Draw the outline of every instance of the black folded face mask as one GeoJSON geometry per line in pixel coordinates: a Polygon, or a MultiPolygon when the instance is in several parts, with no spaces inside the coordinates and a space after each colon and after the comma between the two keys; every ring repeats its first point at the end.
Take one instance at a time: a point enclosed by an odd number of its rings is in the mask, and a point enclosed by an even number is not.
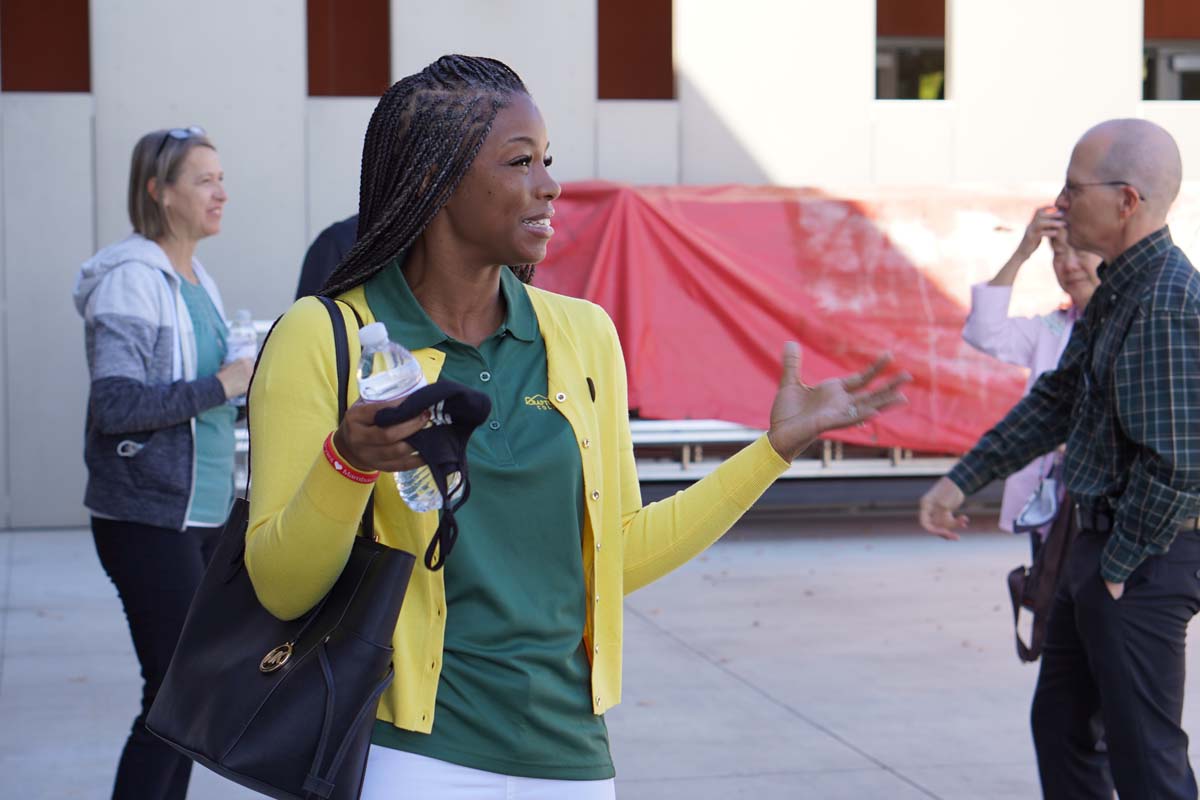
{"type": "Polygon", "coordinates": [[[472,433],[491,413],[491,401],[487,395],[453,381],[440,380],[413,392],[398,406],[382,409],[375,415],[375,424],[386,427],[414,418],[428,408],[432,413],[432,424],[409,437],[407,441],[420,455],[428,466],[443,500],[441,515],[437,529],[425,553],[425,566],[432,571],[443,567],[457,539],[458,527],[454,514],[469,498],[470,486],[466,447],[472,433]],[[451,498],[449,479],[457,471],[460,479],[451,498]]]}

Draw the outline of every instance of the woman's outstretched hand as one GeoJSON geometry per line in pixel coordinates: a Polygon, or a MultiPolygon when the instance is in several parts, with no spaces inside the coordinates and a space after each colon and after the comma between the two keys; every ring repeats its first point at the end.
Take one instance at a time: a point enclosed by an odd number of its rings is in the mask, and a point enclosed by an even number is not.
{"type": "Polygon", "coordinates": [[[785,345],[781,381],[771,409],[768,440],[779,455],[790,463],[823,432],[865,422],[885,409],[907,402],[899,388],[912,379],[908,374],[901,374],[875,387],[870,386],[891,361],[891,355],[884,354],[863,371],[846,377],[828,379],[814,386],[805,385],[800,379],[801,354],[798,343],[789,342],[785,345]]]}

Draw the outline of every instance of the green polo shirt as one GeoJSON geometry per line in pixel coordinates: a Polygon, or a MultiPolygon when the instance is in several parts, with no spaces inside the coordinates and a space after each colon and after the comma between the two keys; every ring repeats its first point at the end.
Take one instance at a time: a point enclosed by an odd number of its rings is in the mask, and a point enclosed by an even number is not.
{"type": "Polygon", "coordinates": [[[583,645],[586,603],[581,546],[584,506],[580,453],[570,424],[547,401],[546,350],[531,303],[521,283],[507,268],[502,271],[501,290],[506,307],[505,319],[495,333],[476,348],[445,336],[416,302],[397,263],[366,283],[365,295],[374,317],[386,324],[390,338],[413,350],[432,346],[446,355],[440,376],[486,393],[492,401],[492,415],[473,435],[468,446],[471,499],[456,513],[461,534],[444,569],[447,610],[443,657],[432,733],[427,735],[376,722],[373,743],[495,773],[534,778],[592,780],[614,777],[605,720],[592,712],[589,661],[583,645]]]}

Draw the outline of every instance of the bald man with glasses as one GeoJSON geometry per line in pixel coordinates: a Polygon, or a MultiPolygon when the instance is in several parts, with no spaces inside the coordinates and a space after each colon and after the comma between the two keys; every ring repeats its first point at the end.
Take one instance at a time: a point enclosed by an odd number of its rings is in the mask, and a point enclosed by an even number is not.
{"type": "Polygon", "coordinates": [[[1108,120],[1088,131],[1075,146],[1056,205],[1065,218],[1070,246],[1101,255],[1100,285],[1075,328],[1057,369],[1043,374],[1025,398],[921,498],[920,522],[929,532],[954,540],[967,519],[956,513],[966,496],[1065,442],[1064,477],[1081,532],[1067,558],[1051,613],[1031,717],[1044,796],[1053,800],[1111,800],[1114,787],[1122,799],[1196,800],[1197,786],[1187,755],[1188,739],[1181,726],[1187,625],[1200,608],[1200,339],[1200,276],[1172,239],[1164,220],[1181,184],[1182,168],[1177,144],[1165,130],[1143,119],[1108,120]]]}

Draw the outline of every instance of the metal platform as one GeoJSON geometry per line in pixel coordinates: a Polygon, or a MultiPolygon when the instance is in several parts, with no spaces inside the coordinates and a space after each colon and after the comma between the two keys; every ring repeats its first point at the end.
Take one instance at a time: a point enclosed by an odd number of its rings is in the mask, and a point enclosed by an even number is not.
{"type": "MultiPolygon", "coordinates": [[[[649,420],[633,419],[630,423],[639,479],[644,484],[686,484],[697,481],[712,472],[729,453],[760,438],[762,430],[719,420],[649,420]]],[[[902,448],[847,448],[839,442],[821,441],[795,462],[780,478],[787,480],[817,480],[885,478],[920,478],[924,480],[945,474],[956,460],[952,457],[916,455],[902,448]]],[[[243,425],[235,428],[238,484],[244,484],[244,473],[249,434],[243,425]]]]}

